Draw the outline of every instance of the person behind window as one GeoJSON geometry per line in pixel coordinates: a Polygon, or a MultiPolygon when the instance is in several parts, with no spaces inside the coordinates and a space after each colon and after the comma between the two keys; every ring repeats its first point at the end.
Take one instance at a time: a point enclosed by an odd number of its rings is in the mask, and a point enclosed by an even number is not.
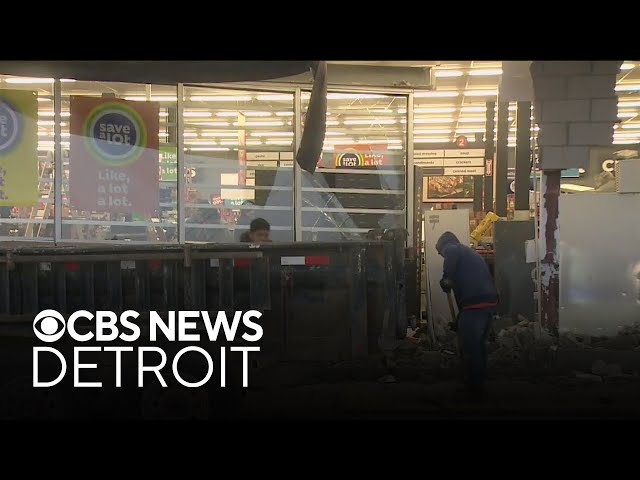
{"type": "Polygon", "coordinates": [[[261,218],[256,218],[250,223],[250,227],[249,231],[245,232],[241,235],[240,241],[245,242],[254,243],[271,242],[270,235],[270,224],[265,219],[261,218]]]}

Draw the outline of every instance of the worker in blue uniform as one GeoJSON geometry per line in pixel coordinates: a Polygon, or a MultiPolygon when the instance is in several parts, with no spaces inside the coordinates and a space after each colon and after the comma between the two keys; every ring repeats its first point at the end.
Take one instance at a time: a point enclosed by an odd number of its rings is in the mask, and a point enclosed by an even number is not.
{"type": "Polygon", "coordinates": [[[461,244],[457,237],[451,232],[444,232],[436,243],[436,250],[444,258],[443,275],[439,285],[446,294],[453,291],[459,312],[457,324],[462,341],[463,362],[465,370],[465,392],[474,399],[481,400],[484,395],[484,386],[486,378],[487,362],[486,344],[498,303],[498,294],[490,271],[485,261],[477,252],[466,245],[461,244]]]}

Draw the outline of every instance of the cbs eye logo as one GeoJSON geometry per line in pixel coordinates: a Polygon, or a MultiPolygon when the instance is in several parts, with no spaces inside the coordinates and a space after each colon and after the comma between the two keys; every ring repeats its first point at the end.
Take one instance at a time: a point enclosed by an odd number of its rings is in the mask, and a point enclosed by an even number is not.
{"type": "Polygon", "coordinates": [[[65,319],[61,314],[54,310],[44,310],[35,317],[33,324],[33,331],[37,338],[44,342],[50,343],[58,341],[62,337],[65,332],[66,326],[65,319]]]}

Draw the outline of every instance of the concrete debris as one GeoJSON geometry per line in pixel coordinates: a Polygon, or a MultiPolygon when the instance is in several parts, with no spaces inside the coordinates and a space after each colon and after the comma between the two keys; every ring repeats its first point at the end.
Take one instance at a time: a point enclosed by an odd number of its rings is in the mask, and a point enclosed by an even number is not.
{"type": "Polygon", "coordinates": [[[635,335],[629,334],[622,334],[615,337],[610,338],[604,341],[599,343],[599,346],[603,347],[607,349],[616,350],[633,350],[638,346],[636,340],[635,335]]]}
{"type": "Polygon", "coordinates": [[[380,383],[394,383],[396,382],[396,378],[392,375],[391,374],[388,374],[378,379],[379,384],[380,383]]]}
{"type": "Polygon", "coordinates": [[[586,373],[582,373],[578,372],[575,377],[579,380],[584,381],[590,383],[597,383],[602,382],[602,377],[597,375],[586,373]]]}
{"type": "Polygon", "coordinates": [[[525,327],[526,327],[529,325],[530,321],[521,315],[519,315],[517,316],[518,320],[518,326],[525,327]]]}
{"type": "Polygon", "coordinates": [[[500,317],[494,319],[493,326],[493,331],[499,334],[501,332],[515,325],[514,324],[510,316],[504,316],[500,317]]]}

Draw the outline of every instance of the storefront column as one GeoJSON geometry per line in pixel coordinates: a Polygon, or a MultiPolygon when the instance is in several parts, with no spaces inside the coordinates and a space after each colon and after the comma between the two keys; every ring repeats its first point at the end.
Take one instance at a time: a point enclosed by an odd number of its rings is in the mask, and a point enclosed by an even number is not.
{"type": "Polygon", "coordinates": [[[540,263],[542,314],[541,324],[550,331],[557,334],[558,327],[559,301],[559,254],[558,250],[559,232],[559,203],[561,170],[556,170],[543,171],[541,190],[540,235],[542,257],[540,263]]]}
{"type": "Polygon", "coordinates": [[[559,330],[559,273],[561,266],[559,260],[559,239],[560,225],[559,204],[561,171],[565,169],[587,167],[591,147],[612,145],[613,126],[617,119],[617,103],[615,85],[622,61],[539,61],[531,63],[530,70],[533,82],[536,122],[540,128],[538,143],[540,150],[540,163],[543,171],[541,193],[540,233],[539,237],[541,296],[541,319],[543,327],[556,334],[559,330]]]}

